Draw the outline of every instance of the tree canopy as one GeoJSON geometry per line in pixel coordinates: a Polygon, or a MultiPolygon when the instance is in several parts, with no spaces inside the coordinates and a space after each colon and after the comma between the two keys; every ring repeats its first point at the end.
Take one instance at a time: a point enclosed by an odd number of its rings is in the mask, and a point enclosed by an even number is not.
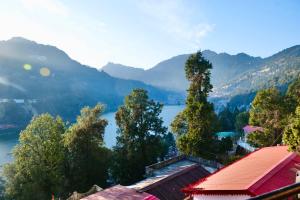
{"type": "Polygon", "coordinates": [[[46,199],[51,199],[52,194],[60,196],[63,192],[63,188],[65,179],[64,172],[64,149],[62,141],[62,137],[65,130],[65,126],[61,118],[54,118],[48,114],[43,114],[31,120],[32,121],[20,135],[19,139],[20,143],[16,145],[13,152],[14,160],[11,164],[6,165],[4,168],[4,175],[6,179],[6,187],[5,191],[6,195],[9,199],[23,200],[46,199]]]}
{"type": "Polygon", "coordinates": [[[269,88],[271,89],[262,90],[258,92],[255,98],[252,103],[252,106],[249,113],[250,113],[249,123],[252,125],[263,127],[264,130],[263,133],[259,132],[254,132],[249,135],[249,143],[253,145],[258,147],[267,146],[273,145],[281,143],[282,139],[282,133],[284,128],[287,124],[287,120],[289,113],[286,108],[285,99],[284,95],[281,94],[278,89],[274,88],[269,88]]]}
{"type": "Polygon", "coordinates": [[[213,109],[213,104],[208,102],[207,98],[212,89],[212,86],[210,82],[210,71],[212,67],[211,63],[205,59],[200,51],[188,57],[185,66],[186,77],[190,84],[188,91],[188,96],[186,102],[186,107],[184,111],[178,114],[172,124],[171,123],[173,133],[177,136],[177,146],[181,152],[189,155],[200,156],[207,158],[211,158],[215,156],[214,151],[215,137],[214,135],[217,119],[213,109]]]}
{"type": "Polygon", "coordinates": [[[100,117],[104,108],[102,105],[98,104],[93,108],[86,107],[81,110],[81,114],[77,118],[76,123],[69,127],[64,137],[64,146],[66,147],[67,159],[67,169],[66,174],[68,182],[68,191],[75,191],[84,192],[91,188],[95,183],[101,187],[105,186],[108,177],[109,157],[110,153],[109,150],[104,147],[104,131],[108,121],[100,117]]]}
{"type": "Polygon", "coordinates": [[[164,158],[165,146],[163,140],[166,134],[167,128],[163,126],[162,118],[159,116],[162,110],[162,104],[149,100],[147,92],[141,89],[134,89],[132,93],[126,96],[124,104],[118,110],[115,117],[118,128],[117,144],[114,148],[114,163],[112,169],[113,176],[116,181],[122,184],[130,184],[142,179],[145,173],[145,166],[158,162],[158,158],[164,158]]]}
{"type": "Polygon", "coordinates": [[[288,145],[290,150],[298,152],[300,152],[300,106],[298,106],[296,110],[295,115],[292,119],[291,122],[291,124],[285,128],[283,138],[283,142],[288,145]]]}

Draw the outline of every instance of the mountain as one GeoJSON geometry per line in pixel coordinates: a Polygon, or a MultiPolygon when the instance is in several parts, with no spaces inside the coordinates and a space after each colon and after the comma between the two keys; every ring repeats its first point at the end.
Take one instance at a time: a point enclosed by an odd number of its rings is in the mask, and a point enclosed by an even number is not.
{"type": "MultiPolygon", "coordinates": [[[[231,55],[226,53],[218,53],[208,50],[203,51],[203,56],[211,62],[213,66],[212,73],[212,83],[214,87],[211,97],[230,97],[243,94],[250,94],[260,89],[272,86],[280,86],[288,83],[296,77],[300,72],[300,45],[291,47],[269,57],[265,58],[251,56],[244,53],[240,53],[235,55],[231,55]]],[[[182,92],[187,91],[188,83],[185,77],[184,69],[184,65],[189,55],[187,54],[173,57],[167,60],[161,62],[150,69],[146,70],[139,69],[137,68],[125,67],[119,64],[107,63],[102,69],[109,74],[121,78],[125,77],[128,79],[138,80],[161,88],[182,92]]]]}
{"type": "MultiPolygon", "coordinates": [[[[189,54],[182,55],[176,56],[161,62],[153,67],[147,70],[142,70],[138,68],[134,68],[117,64],[109,63],[102,68],[102,70],[115,77],[137,80],[162,88],[183,92],[188,88],[188,82],[185,77],[184,66],[189,54]]],[[[231,55],[224,53],[217,54],[215,52],[208,50],[203,51],[203,56],[209,60],[213,64],[212,75],[212,82],[215,87],[226,83],[226,81],[235,77],[242,73],[258,66],[263,60],[259,57],[252,57],[246,54],[242,53],[235,55],[231,55]]]]}
{"type": "Polygon", "coordinates": [[[25,99],[26,102],[36,102],[32,105],[38,113],[49,112],[54,115],[58,114],[69,120],[73,120],[83,106],[87,105],[92,106],[98,102],[105,103],[107,111],[115,110],[123,101],[124,96],[128,94],[135,88],[143,88],[148,90],[150,97],[158,101],[166,103],[176,103],[182,100],[180,94],[168,91],[154,87],[139,81],[121,79],[113,77],[103,71],[84,65],[72,59],[64,52],[53,46],[39,44],[33,41],[18,37],[9,40],[0,42],[0,102],[6,99],[25,99]]]}

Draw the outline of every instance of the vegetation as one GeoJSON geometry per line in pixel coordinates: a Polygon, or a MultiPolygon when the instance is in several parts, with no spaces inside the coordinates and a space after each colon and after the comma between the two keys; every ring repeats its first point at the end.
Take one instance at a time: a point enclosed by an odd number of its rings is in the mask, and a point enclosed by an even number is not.
{"type": "Polygon", "coordinates": [[[5,192],[9,200],[10,199],[22,200],[47,199],[51,199],[52,194],[60,196],[63,192],[63,188],[65,179],[64,172],[64,149],[62,139],[65,129],[63,121],[59,118],[54,118],[48,114],[44,114],[35,118],[20,135],[20,143],[15,148],[13,152],[14,158],[14,162],[5,166],[4,169],[4,174],[6,178],[6,187],[5,192]]]}
{"type": "Polygon", "coordinates": [[[296,110],[297,105],[300,106],[300,77],[290,84],[286,93],[282,94],[278,89],[274,88],[259,91],[256,96],[252,103],[252,107],[250,110],[250,118],[249,120],[250,124],[259,126],[263,127],[264,131],[251,133],[248,137],[248,142],[252,145],[258,147],[268,146],[278,144],[283,142],[290,145],[290,150],[299,151],[297,146],[298,142],[297,130],[298,110],[296,110]],[[294,116],[294,111],[296,113],[294,116]],[[282,139],[282,134],[284,136],[282,139]]]}
{"type": "Polygon", "coordinates": [[[4,167],[5,187],[5,195],[7,199],[21,200],[50,199],[53,194],[56,197],[65,197],[75,190],[80,192],[88,190],[92,185],[97,184],[102,187],[107,185],[110,151],[104,147],[103,139],[105,126],[108,122],[100,117],[103,111],[103,106],[99,104],[93,108],[86,107],[81,110],[81,115],[77,117],[77,122],[66,129],[65,124],[60,117],[54,118],[48,114],[43,114],[34,118],[26,128],[20,135],[20,142],[13,151],[14,161],[4,167]]]}
{"type": "Polygon", "coordinates": [[[110,152],[107,148],[104,147],[104,132],[108,121],[100,117],[105,107],[99,104],[92,108],[86,107],[81,110],[81,115],[77,117],[77,122],[71,126],[69,128],[64,136],[64,145],[66,149],[67,160],[66,164],[67,168],[66,173],[68,191],[73,191],[86,192],[92,185],[96,184],[100,186],[106,186],[106,182],[108,178],[108,172],[110,152]]]}
{"type": "Polygon", "coordinates": [[[240,111],[236,108],[232,111],[230,110],[229,106],[226,106],[225,109],[218,114],[218,119],[220,126],[220,130],[225,131],[231,131],[235,129],[235,123],[237,114],[238,115],[240,111]]]}
{"type": "Polygon", "coordinates": [[[300,152],[300,106],[298,106],[296,110],[295,115],[291,121],[291,125],[287,126],[285,130],[284,129],[283,142],[288,145],[289,145],[289,149],[293,151],[300,152]]]}
{"type": "Polygon", "coordinates": [[[163,126],[163,122],[161,117],[159,117],[162,109],[162,104],[154,102],[153,100],[149,100],[147,92],[141,89],[136,89],[129,95],[125,99],[124,105],[119,108],[115,116],[119,134],[117,138],[117,143],[114,149],[114,162],[112,168],[112,174],[117,183],[127,185],[142,179],[145,173],[145,166],[158,162],[158,158],[163,158],[166,152],[166,147],[162,140],[166,134],[167,128],[163,126]]]}
{"type": "Polygon", "coordinates": [[[189,155],[200,156],[206,158],[215,158],[214,150],[215,151],[214,147],[216,139],[214,135],[216,125],[215,123],[217,118],[214,112],[212,104],[207,101],[208,94],[212,91],[212,86],[210,82],[210,70],[213,68],[210,62],[203,58],[202,53],[199,51],[188,58],[185,65],[186,78],[191,82],[188,91],[188,96],[186,102],[186,107],[184,111],[178,114],[175,119],[171,124],[173,133],[175,133],[177,138],[177,147],[182,152],[189,155]]]}
{"type": "Polygon", "coordinates": [[[28,124],[32,117],[32,113],[24,108],[24,107],[18,104],[13,101],[8,101],[10,102],[0,103],[0,124],[13,124],[21,126],[28,124]]]}
{"type": "Polygon", "coordinates": [[[269,146],[281,143],[282,139],[282,133],[284,128],[287,124],[287,118],[289,114],[288,110],[286,108],[284,95],[281,94],[278,89],[274,88],[269,88],[271,89],[262,90],[258,92],[253,102],[252,101],[252,106],[250,110],[250,116],[249,121],[251,125],[263,127],[264,130],[263,133],[259,132],[255,132],[250,134],[248,140],[249,143],[254,146],[259,147],[265,146],[269,146]]]}
{"type": "Polygon", "coordinates": [[[249,112],[245,111],[243,112],[241,112],[236,116],[235,121],[235,129],[238,133],[242,133],[243,131],[243,127],[244,127],[248,124],[249,120],[249,112]]]}

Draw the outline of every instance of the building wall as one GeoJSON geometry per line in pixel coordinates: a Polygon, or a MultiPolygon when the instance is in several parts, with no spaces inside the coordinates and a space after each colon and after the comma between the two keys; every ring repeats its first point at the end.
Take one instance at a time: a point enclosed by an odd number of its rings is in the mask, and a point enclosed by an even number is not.
{"type": "Polygon", "coordinates": [[[192,198],[195,200],[244,200],[250,198],[250,196],[248,195],[196,195],[192,198]]]}

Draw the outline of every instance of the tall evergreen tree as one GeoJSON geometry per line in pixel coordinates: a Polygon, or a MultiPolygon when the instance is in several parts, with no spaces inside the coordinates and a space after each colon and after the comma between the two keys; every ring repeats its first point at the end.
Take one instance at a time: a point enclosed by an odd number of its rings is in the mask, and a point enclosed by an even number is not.
{"type": "Polygon", "coordinates": [[[214,152],[215,150],[214,146],[216,137],[215,139],[214,133],[217,122],[217,118],[214,112],[213,104],[208,102],[207,97],[212,90],[212,86],[210,82],[210,78],[212,66],[210,62],[205,59],[200,51],[191,55],[186,62],[185,69],[186,77],[190,83],[188,91],[188,96],[186,102],[186,109],[176,117],[172,124],[172,131],[177,135],[177,145],[180,151],[189,155],[201,156],[207,158],[215,158],[214,152]]]}
{"type": "Polygon", "coordinates": [[[109,158],[110,154],[109,150],[104,147],[104,131],[108,121],[100,117],[105,107],[99,104],[92,108],[86,107],[81,110],[81,115],[77,117],[77,121],[67,131],[64,137],[64,144],[67,150],[67,166],[66,177],[68,181],[68,191],[72,191],[85,192],[95,184],[99,185],[101,187],[105,186],[108,176],[109,158]]]}
{"type": "Polygon", "coordinates": [[[127,185],[142,179],[145,173],[145,166],[156,163],[158,158],[163,156],[164,148],[165,148],[163,139],[166,133],[167,128],[163,126],[162,118],[159,116],[162,110],[162,104],[154,102],[155,101],[149,99],[146,91],[141,89],[134,89],[132,93],[125,98],[124,104],[118,110],[115,117],[118,128],[117,144],[114,148],[114,163],[112,169],[113,176],[117,182],[127,185]]]}
{"type": "Polygon", "coordinates": [[[6,187],[5,192],[8,199],[23,200],[30,200],[51,199],[51,195],[60,196],[63,194],[65,176],[64,178],[64,150],[62,141],[62,137],[65,130],[63,122],[60,118],[54,118],[47,114],[43,114],[33,119],[33,120],[20,135],[19,144],[15,147],[13,152],[14,160],[11,164],[6,165],[4,168],[4,174],[6,182],[5,187],[6,187]]]}

